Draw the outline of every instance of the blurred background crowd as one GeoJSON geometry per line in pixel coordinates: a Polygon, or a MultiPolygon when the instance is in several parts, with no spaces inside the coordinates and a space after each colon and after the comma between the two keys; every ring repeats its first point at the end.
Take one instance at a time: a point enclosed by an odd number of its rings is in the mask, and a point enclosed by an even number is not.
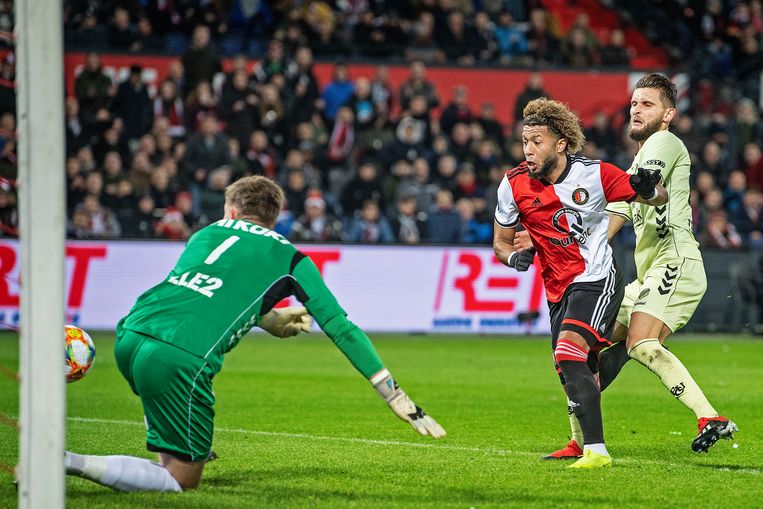
{"type": "MultiPolygon", "coordinates": [[[[524,90],[515,98],[511,121],[501,122],[491,101],[473,105],[465,85],[442,91],[426,75],[431,66],[470,66],[532,69],[597,69],[666,68],[687,73],[690,81],[673,129],[692,153],[694,229],[702,245],[724,249],[763,248],[763,128],[760,116],[762,1],[681,0],[618,1],[448,0],[262,1],[254,0],[64,0],[66,50],[85,52],[84,65],[65,104],[69,232],[70,238],[184,238],[222,216],[224,188],[239,176],[261,174],[277,180],[285,190],[286,202],[275,229],[296,242],[491,243],[496,191],[505,171],[523,160],[519,131],[522,107],[535,97],[548,96],[541,71],[531,73],[524,90]],[[177,55],[155,88],[146,86],[141,54],[177,55]],[[122,80],[104,71],[98,52],[134,53],[134,65],[122,80]],[[409,75],[400,86],[391,86],[387,65],[407,65],[409,75]],[[313,69],[315,60],[333,63],[333,77],[320,83],[313,69]],[[371,62],[372,73],[351,76],[346,62],[371,62]]],[[[16,167],[13,31],[13,1],[0,0],[0,139],[0,233],[14,236],[17,223],[14,187],[16,167]]],[[[628,168],[638,147],[623,134],[628,104],[616,116],[599,112],[587,123],[584,155],[628,168]]],[[[633,242],[626,233],[617,242],[633,242]]]]}

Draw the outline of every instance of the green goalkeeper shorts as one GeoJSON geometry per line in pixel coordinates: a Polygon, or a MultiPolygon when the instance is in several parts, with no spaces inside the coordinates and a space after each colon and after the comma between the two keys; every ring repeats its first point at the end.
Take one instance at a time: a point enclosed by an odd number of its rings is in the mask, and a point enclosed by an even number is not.
{"type": "Polygon", "coordinates": [[[654,266],[647,271],[642,282],[634,281],[626,286],[624,298],[618,313],[617,321],[628,327],[632,313],[640,311],[661,320],[673,333],[685,326],[695,311],[707,288],[707,282],[703,262],[699,260],[683,258],[654,266]]]}
{"type": "Polygon", "coordinates": [[[213,435],[214,407],[215,398],[212,389],[213,370],[203,359],[171,345],[133,331],[122,329],[118,331],[115,349],[115,356],[119,370],[126,379],[134,393],[140,397],[144,409],[147,431],[147,450],[168,453],[185,461],[201,461],[207,459],[211,449],[213,435]]]}

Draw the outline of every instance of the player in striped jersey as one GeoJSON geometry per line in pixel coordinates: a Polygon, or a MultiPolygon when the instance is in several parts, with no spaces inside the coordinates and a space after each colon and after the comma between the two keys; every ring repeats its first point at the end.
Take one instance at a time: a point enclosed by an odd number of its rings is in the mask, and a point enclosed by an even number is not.
{"type": "MultiPolygon", "coordinates": [[[[686,146],[667,129],[675,116],[676,87],[669,79],[658,74],[650,74],[641,78],[636,85],[631,102],[629,136],[640,144],[629,172],[634,173],[642,169],[661,173],[671,203],[653,208],[637,204],[615,203],[607,207],[610,217],[609,235],[610,239],[629,220],[633,222],[637,241],[635,252],[637,279],[627,286],[613,335],[616,345],[602,352],[599,363],[601,391],[605,389],[614,379],[628,360],[633,358],[657,375],[671,395],[695,413],[698,420],[698,434],[690,446],[696,452],[706,452],[717,440],[730,438],[737,429],[736,424],[718,413],[678,357],[662,345],[669,336],[684,326],[691,317],[705,292],[707,285],[702,258],[693,234],[689,193],[690,159],[686,146]]],[[[582,434],[575,415],[569,411],[573,436],[567,446],[549,455],[549,459],[577,458],[582,455],[582,434]]]]}
{"type": "Polygon", "coordinates": [[[534,256],[534,249],[517,252],[513,243],[516,230],[520,222],[528,232],[538,253],[551,316],[552,342],[555,363],[570,404],[581,425],[584,436],[584,456],[571,467],[579,469],[611,466],[611,459],[604,443],[599,391],[593,373],[587,364],[588,354],[610,344],[608,340],[623,296],[622,276],[615,263],[607,239],[609,216],[604,210],[608,202],[636,200],[647,205],[664,205],[668,198],[664,188],[657,184],[659,176],[642,172],[632,176],[609,164],[575,156],[585,142],[577,117],[561,103],[544,98],[530,102],[525,109],[522,136],[525,160],[520,166],[507,172],[498,189],[498,203],[495,214],[494,247],[497,258],[503,263],[518,270],[527,270],[534,256]]]}

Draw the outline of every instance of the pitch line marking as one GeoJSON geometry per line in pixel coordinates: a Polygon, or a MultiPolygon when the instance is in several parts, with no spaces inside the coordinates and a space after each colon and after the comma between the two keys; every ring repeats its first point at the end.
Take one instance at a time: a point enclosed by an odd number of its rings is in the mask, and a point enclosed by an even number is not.
{"type": "MultiPolygon", "coordinates": [[[[298,438],[319,441],[328,441],[388,446],[399,446],[467,452],[473,452],[503,456],[515,455],[539,458],[544,454],[528,451],[520,451],[498,448],[488,448],[448,445],[444,444],[420,443],[401,441],[320,435],[301,433],[263,431],[239,428],[233,428],[215,427],[215,431],[263,436],[289,438],[298,438]]],[[[80,417],[66,417],[69,421],[85,423],[95,423],[136,426],[146,426],[143,422],[138,421],[80,417]]],[[[636,464],[671,465],[677,464],[672,462],[646,459],[614,458],[615,463],[636,464]]],[[[745,468],[733,469],[719,466],[718,471],[762,475],[763,471],[752,468],[745,468]]],[[[703,467],[700,463],[692,466],[703,467]]]]}

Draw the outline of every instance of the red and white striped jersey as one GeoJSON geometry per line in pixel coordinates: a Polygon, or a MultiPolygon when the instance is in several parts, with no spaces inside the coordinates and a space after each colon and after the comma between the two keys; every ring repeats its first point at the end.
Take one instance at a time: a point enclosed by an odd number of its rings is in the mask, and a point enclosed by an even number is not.
{"type": "Polygon", "coordinates": [[[606,277],[612,265],[612,251],[608,243],[607,233],[609,217],[605,209],[608,202],[631,201],[637,197],[629,182],[630,175],[611,164],[578,156],[568,156],[567,166],[555,184],[530,177],[525,162],[507,172],[498,189],[498,199],[495,218],[499,225],[506,228],[515,228],[520,222],[528,232],[538,253],[548,301],[559,302],[570,283],[598,281],[606,277]]]}

